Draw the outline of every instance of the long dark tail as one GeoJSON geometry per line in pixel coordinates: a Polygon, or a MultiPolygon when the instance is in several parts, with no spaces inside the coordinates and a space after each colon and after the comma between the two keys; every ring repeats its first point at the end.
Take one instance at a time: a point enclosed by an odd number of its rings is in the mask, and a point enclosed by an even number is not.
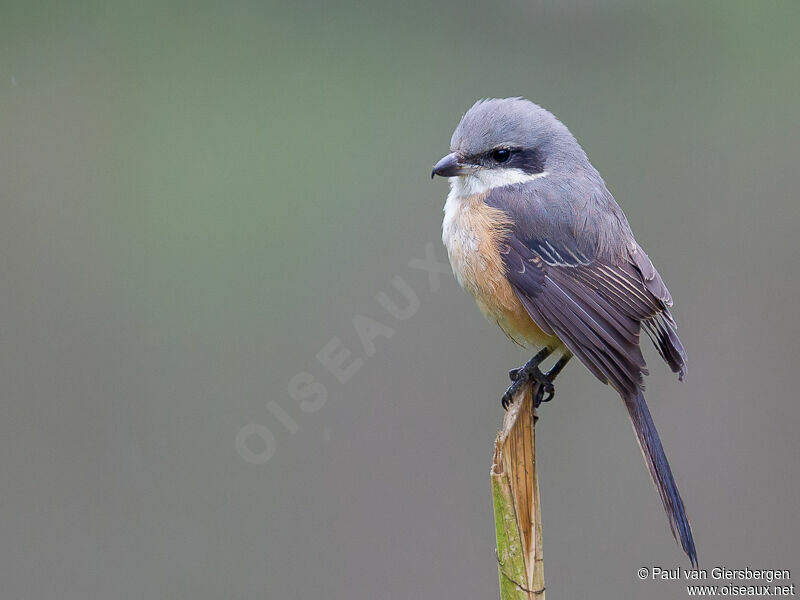
{"type": "Polygon", "coordinates": [[[673,536],[679,541],[683,549],[688,556],[693,566],[697,568],[697,555],[689,521],[686,514],[683,502],[675,482],[658,434],[641,390],[636,395],[623,397],[642,451],[653,481],[660,495],[663,505],[668,517],[673,536]]]}

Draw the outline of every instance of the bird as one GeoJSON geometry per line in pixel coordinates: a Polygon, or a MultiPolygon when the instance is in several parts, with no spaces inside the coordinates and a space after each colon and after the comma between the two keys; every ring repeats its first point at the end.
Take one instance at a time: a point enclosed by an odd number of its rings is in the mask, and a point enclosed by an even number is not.
{"type": "Polygon", "coordinates": [[[672,297],[659,273],[634,236],[624,213],[571,131],[548,110],[522,97],[481,99],[466,112],[452,135],[449,153],[436,163],[430,175],[448,178],[450,187],[444,206],[442,237],[455,278],[475,299],[482,313],[514,342],[535,352],[526,364],[509,372],[512,382],[501,399],[506,410],[515,393],[530,382],[538,383],[535,407],[554,398],[553,381],[574,355],[599,381],[611,385],[622,398],[650,474],[662,502],[673,535],[696,569],[697,555],[689,519],[643,393],[647,368],[640,346],[640,333],[644,330],[669,368],[683,381],[687,373],[687,355],[677,335],[677,325],[671,313],[672,297]],[[551,354],[558,359],[546,373],[539,367],[551,354]]]}

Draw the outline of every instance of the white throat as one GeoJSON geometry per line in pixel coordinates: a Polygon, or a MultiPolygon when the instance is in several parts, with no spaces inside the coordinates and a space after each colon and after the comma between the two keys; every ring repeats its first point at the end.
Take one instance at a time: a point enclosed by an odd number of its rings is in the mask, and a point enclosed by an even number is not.
{"type": "Polygon", "coordinates": [[[495,188],[524,183],[549,176],[548,172],[532,174],[519,169],[511,168],[504,169],[480,169],[472,174],[453,177],[449,178],[451,189],[451,194],[460,197],[465,197],[485,193],[495,188]]]}
{"type": "Polygon", "coordinates": [[[463,209],[469,210],[470,199],[477,195],[486,193],[495,188],[524,183],[548,176],[548,172],[533,174],[527,173],[519,169],[482,169],[473,174],[453,177],[449,178],[451,188],[444,207],[444,218],[442,226],[443,241],[452,259],[451,247],[457,241],[462,247],[477,251],[477,241],[473,232],[462,227],[460,216],[463,209]]]}

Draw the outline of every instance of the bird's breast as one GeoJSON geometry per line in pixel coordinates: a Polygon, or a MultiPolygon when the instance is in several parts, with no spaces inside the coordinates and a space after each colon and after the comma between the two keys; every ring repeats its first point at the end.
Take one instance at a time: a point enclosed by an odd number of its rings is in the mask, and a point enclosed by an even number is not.
{"type": "Polygon", "coordinates": [[[512,223],[504,212],[485,203],[487,193],[463,196],[451,191],[444,208],[443,239],[454,274],[459,284],[473,296],[482,312],[488,319],[496,322],[508,336],[521,345],[540,346],[548,343],[550,337],[545,334],[533,322],[508,281],[501,253],[505,237],[511,229],[512,223]]]}

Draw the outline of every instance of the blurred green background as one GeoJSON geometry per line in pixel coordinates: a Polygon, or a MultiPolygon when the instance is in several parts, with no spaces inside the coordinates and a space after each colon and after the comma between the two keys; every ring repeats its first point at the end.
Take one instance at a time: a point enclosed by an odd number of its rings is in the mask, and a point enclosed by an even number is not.
{"type": "MultiPolygon", "coordinates": [[[[583,144],[670,287],[690,364],[688,383],[679,386],[649,349],[648,398],[689,511],[702,567],[794,568],[800,558],[798,404],[798,200],[800,5],[796,2],[449,2],[440,3],[98,2],[0,2],[0,595],[4,598],[495,598],[497,585],[488,472],[507,370],[528,358],[488,323],[449,274],[433,292],[425,272],[408,266],[430,244],[441,261],[440,222],[447,184],[427,178],[463,112],[479,97],[523,95],[555,112],[583,144]],[[417,293],[421,305],[411,319],[396,321],[374,299],[398,275],[417,293]],[[334,336],[364,364],[349,381],[340,384],[314,356],[334,336]],[[323,408],[306,413],[288,393],[289,380],[306,371],[329,393],[323,408]],[[395,332],[367,357],[350,320],[359,313],[381,321],[395,332]],[[236,437],[247,424],[264,425],[274,437],[272,449],[251,435],[246,446],[270,460],[257,465],[243,459],[236,437]],[[282,426],[275,404],[294,422],[282,426]]],[[[547,587],[556,598],[683,598],[681,584],[638,581],[639,566],[688,567],[670,534],[619,399],[575,363],[560,380],[556,401],[542,409],[539,431],[547,587]]]]}

